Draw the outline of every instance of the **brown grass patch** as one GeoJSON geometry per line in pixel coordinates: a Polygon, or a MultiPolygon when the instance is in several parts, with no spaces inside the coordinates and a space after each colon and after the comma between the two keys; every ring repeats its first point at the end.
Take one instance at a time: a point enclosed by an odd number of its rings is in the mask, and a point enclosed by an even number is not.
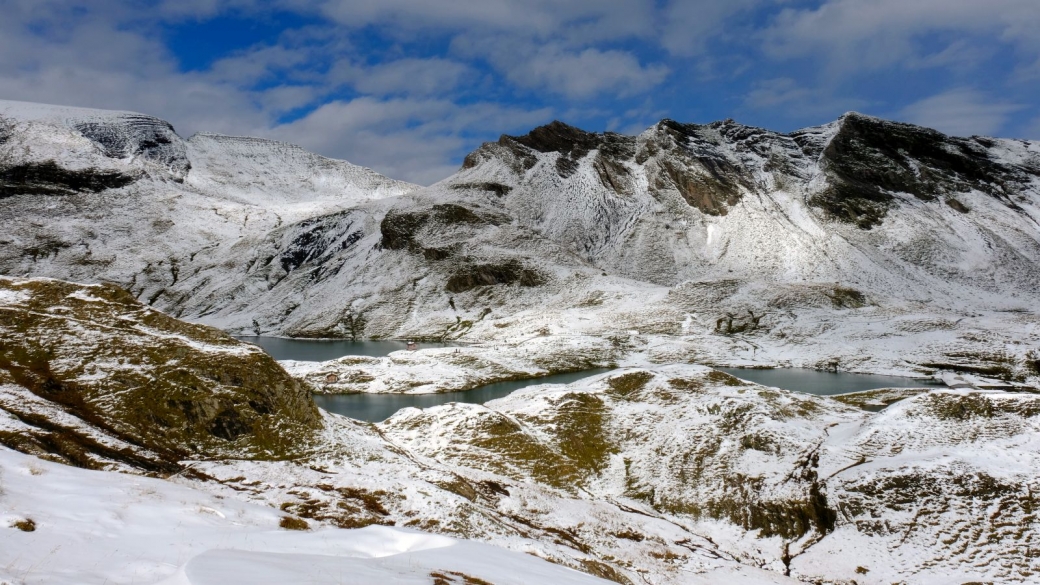
{"type": "Polygon", "coordinates": [[[282,528],[288,530],[297,530],[302,531],[309,530],[309,525],[306,521],[299,518],[288,516],[284,516],[280,519],[279,526],[282,528]]]}
{"type": "Polygon", "coordinates": [[[15,522],[11,527],[16,528],[24,532],[34,532],[36,529],[36,523],[31,519],[25,519],[15,522]]]}

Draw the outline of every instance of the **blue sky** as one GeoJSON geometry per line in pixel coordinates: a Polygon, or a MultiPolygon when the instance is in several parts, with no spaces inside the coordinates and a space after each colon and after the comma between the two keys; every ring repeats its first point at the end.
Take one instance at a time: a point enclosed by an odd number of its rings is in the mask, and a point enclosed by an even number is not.
{"type": "Polygon", "coordinates": [[[198,131],[261,136],[294,142],[319,153],[371,167],[393,177],[428,184],[453,173],[466,153],[486,141],[557,119],[589,130],[637,133],[664,117],[699,124],[726,118],[781,131],[828,122],[849,110],[926,125],[956,135],[984,134],[1040,140],[1040,0],[571,0],[380,0],[0,0],[0,98],[145,112],[170,120],[184,137],[198,131]]]}

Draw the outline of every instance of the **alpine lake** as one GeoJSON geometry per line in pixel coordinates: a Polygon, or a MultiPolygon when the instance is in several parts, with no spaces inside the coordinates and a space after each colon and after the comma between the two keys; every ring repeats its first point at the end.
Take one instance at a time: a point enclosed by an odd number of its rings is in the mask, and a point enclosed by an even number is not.
{"type": "MultiPolygon", "coordinates": [[[[606,367],[575,372],[557,374],[531,379],[494,383],[466,391],[431,394],[367,394],[313,395],[316,405],[330,412],[369,422],[380,422],[406,407],[426,408],[449,403],[465,403],[482,404],[508,395],[515,391],[529,386],[545,384],[566,384],[609,371],[606,367]]],[[[760,369],[719,367],[715,369],[755,383],[794,391],[826,396],[884,388],[917,388],[935,385],[934,381],[911,378],[864,374],[837,373],[795,368],[760,369]]],[[[380,357],[408,348],[407,342],[392,340],[366,341],[338,340],[316,340],[245,336],[237,339],[258,345],[276,360],[325,361],[351,355],[380,357]]],[[[417,344],[417,348],[446,347],[451,344],[422,342],[417,344]]]]}

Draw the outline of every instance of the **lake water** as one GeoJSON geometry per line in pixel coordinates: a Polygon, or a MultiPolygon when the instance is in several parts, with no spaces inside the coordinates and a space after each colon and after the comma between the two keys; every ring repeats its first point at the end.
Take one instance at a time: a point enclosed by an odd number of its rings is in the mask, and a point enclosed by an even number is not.
{"type": "MultiPolygon", "coordinates": [[[[330,340],[295,339],[259,336],[240,336],[236,339],[257,345],[277,360],[320,361],[326,361],[350,355],[377,357],[387,356],[390,352],[408,349],[405,341],[392,340],[358,341],[338,339],[330,340]]],[[[448,344],[431,342],[418,342],[418,348],[444,347],[448,344]]]]}
{"type": "MultiPolygon", "coordinates": [[[[314,395],[315,404],[327,411],[371,422],[383,421],[401,408],[410,407],[425,408],[452,402],[481,404],[507,395],[518,389],[539,384],[566,384],[610,370],[594,369],[526,380],[494,383],[470,391],[419,395],[385,394],[314,395]]],[[[715,368],[739,378],[769,386],[818,395],[833,395],[882,388],[910,388],[941,384],[933,381],[891,376],[824,372],[806,369],[788,368],[764,369],[734,368],[715,368]]],[[[349,355],[383,357],[394,351],[407,349],[404,341],[305,340],[268,337],[238,337],[242,340],[256,344],[274,358],[280,360],[325,361],[349,355]]],[[[442,343],[418,343],[419,348],[448,346],[442,343]]]]}
{"type": "Polygon", "coordinates": [[[314,401],[319,407],[328,411],[361,420],[376,422],[384,420],[399,410],[408,407],[425,408],[453,402],[480,404],[503,397],[521,388],[542,384],[567,384],[611,370],[604,368],[571,373],[557,374],[528,380],[493,383],[473,390],[447,393],[413,395],[401,394],[356,394],[334,395],[313,395],[314,401]]]}
{"type": "Polygon", "coordinates": [[[883,388],[918,388],[944,384],[928,379],[918,379],[902,377],[865,374],[837,373],[795,368],[758,369],[744,368],[714,368],[739,378],[760,384],[794,391],[827,396],[883,388]]]}

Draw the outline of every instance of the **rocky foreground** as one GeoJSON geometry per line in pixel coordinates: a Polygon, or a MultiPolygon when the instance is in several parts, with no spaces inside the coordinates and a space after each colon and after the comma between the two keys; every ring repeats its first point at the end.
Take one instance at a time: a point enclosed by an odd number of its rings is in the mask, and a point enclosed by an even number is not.
{"type": "MultiPolygon", "coordinates": [[[[156,476],[206,495],[204,505],[229,518],[242,502],[269,506],[251,520],[320,531],[384,525],[491,543],[619,583],[941,583],[974,581],[1031,582],[1038,574],[1036,496],[1040,486],[1040,395],[1025,392],[958,390],[877,392],[833,398],[809,396],[751,384],[703,366],[688,364],[628,366],[567,386],[535,386],[483,406],[451,404],[421,411],[407,408],[377,426],[319,412],[307,401],[304,387],[265,355],[210,328],[188,325],[145,307],[115,287],[0,278],[0,442],[9,448],[75,466],[156,476]]],[[[0,559],[4,580],[67,581],[70,567],[53,560],[53,546],[71,546],[77,536],[62,537],[62,514],[47,502],[24,497],[31,463],[2,451],[0,514],[13,527],[0,529],[0,559]],[[25,546],[25,541],[47,535],[49,547],[25,546]],[[31,534],[13,526],[35,522],[31,534]]],[[[175,561],[143,558],[138,572],[153,579],[200,574],[213,554],[200,544],[175,561]]],[[[112,544],[139,516],[91,539],[112,544]]],[[[103,573],[111,582],[128,582],[134,577],[114,569],[103,573]]],[[[264,550],[287,552],[292,546],[283,541],[264,550]]],[[[42,477],[68,475],[43,465],[42,477]]],[[[492,582],[507,582],[485,572],[474,576],[492,582]]]]}

